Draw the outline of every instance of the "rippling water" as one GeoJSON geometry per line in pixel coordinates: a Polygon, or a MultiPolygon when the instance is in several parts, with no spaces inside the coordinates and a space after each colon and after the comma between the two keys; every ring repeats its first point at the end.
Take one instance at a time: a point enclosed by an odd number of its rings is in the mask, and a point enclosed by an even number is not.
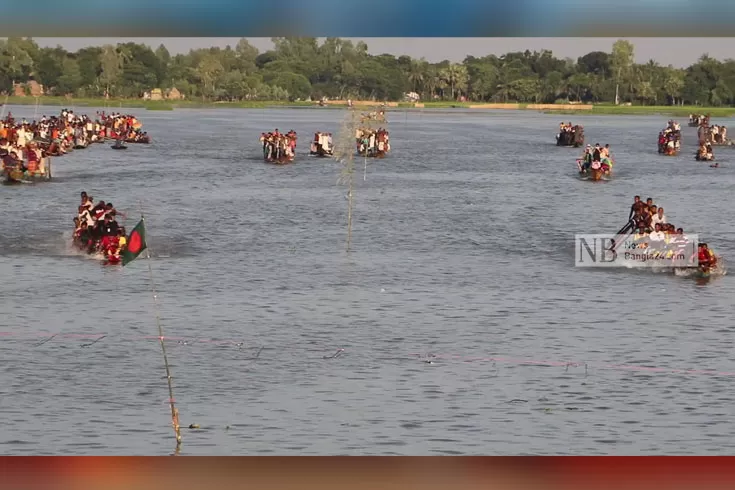
{"type": "MultiPolygon", "coordinates": [[[[82,189],[128,213],[128,230],[144,208],[165,334],[189,341],[167,343],[182,424],[201,424],[201,430],[185,430],[182,454],[731,454],[735,448],[732,415],[734,375],[672,374],[673,369],[734,371],[731,313],[734,286],[728,276],[707,282],[645,272],[574,268],[573,233],[612,233],[624,223],[633,194],[655,197],[675,224],[701,234],[724,257],[733,257],[731,214],[735,149],[717,149],[722,168],[714,169],[693,160],[695,129],[684,128],[684,152],[676,159],[656,154],[656,136],[667,117],[579,116],[589,142],[611,143],[616,162],[614,181],[593,184],[576,178],[576,150],[554,147],[554,136],[560,117],[521,112],[477,113],[391,113],[392,156],[368,165],[366,180],[358,176],[352,254],[345,254],[346,189],[337,185],[338,164],[305,156],[313,131],[338,131],[343,112],[332,110],[217,110],[138,113],[155,142],[119,152],[101,144],[54,160],[55,181],[46,184],[0,188],[0,360],[1,454],[167,454],[173,447],[168,398],[145,259],[124,268],[106,268],[69,250],[71,220],[82,189]],[[300,133],[297,164],[281,167],[262,164],[257,137],[275,127],[300,133]],[[522,364],[520,360],[551,361],[553,366],[522,364]],[[417,357],[435,354],[431,365],[417,357]]],[[[34,107],[15,108],[13,114],[33,116],[34,107]]]]}

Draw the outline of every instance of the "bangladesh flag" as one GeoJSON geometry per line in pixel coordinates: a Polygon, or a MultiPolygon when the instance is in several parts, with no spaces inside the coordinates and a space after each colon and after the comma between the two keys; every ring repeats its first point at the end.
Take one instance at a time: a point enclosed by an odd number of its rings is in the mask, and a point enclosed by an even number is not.
{"type": "Polygon", "coordinates": [[[124,266],[138,257],[147,247],[145,237],[145,231],[144,220],[141,220],[133,229],[127,239],[126,247],[122,254],[122,265],[124,266]]]}

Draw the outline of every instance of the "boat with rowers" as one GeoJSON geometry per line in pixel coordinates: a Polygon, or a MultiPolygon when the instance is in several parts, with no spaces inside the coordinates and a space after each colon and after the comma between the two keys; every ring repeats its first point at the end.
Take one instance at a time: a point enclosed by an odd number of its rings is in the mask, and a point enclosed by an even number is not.
{"type": "Polygon", "coordinates": [[[332,133],[328,133],[316,132],[310,147],[310,155],[320,157],[331,157],[334,155],[334,151],[332,133]]]}
{"type": "Polygon", "coordinates": [[[713,151],[711,143],[708,142],[700,143],[700,144],[695,155],[695,161],[710,162],[714,161],[715,157],[713,151]]]}
{"type": "Polygon", "coordinates": [[[73,247],[91,257],[102,261],[106,264],[121,264],[121,254],[127,243],[124,227],[118,224],[116,216],[124,214],[118,212],[110,202],[100,201],[94,205],[93,197],[82,191],[81,196],[81,202],[78,208],[78,213],[74,220],[74,229],[72,241],[73,247]]]}
{"type": "Polygon", "coordinates": [[[683,228],[677,227],[668,221],[664,208],[656,205],[651,197],[643,201],[636,195],[630,209],[628,222],[614,235],[609,252],[613,252],[615,260],[621,259],[622,265],[629,267],[649,267],[658,272],[668,272],[681,276],[707,277],[726,274],[726,269],[722,259],[705,243],[699,242],[696,238],[685,234],[683,228]]]}
{"type": "Polygon", "coordinates": [[[588,144],[585,149],[581,158],[576,160],[577,165],[580,178],[584,180],[598,181],[603,180],[609,180],[612,175],[612,170],[614,163],[610,153],[610,146],[608,143],[602,148],[599,143],[593,147],[588,144]]]}
{"type": "Polygon", "coordinates": [[[34,182],[51,180],[51,159],[39,147],[37,143],[32,142],[23,148],[12,148],[8,145],[7,140],[0,140],[0,168],[2,172],[3,179],[3,183],[8,185],[34,183],[34,182]]]}
{"type": "Polygon", "coordinates": [[[566,123],[562,122],[559,126],[559,132],[556,137],[556,142],[557,146],[572,147],[578,148],[584,145],[585,138],[584,135],[584,128],[579,125],[574,125],[570,122],[566,123]]]}
{"type": "Polygon", "coordinates": [[[272,132],[266,133],[262,133],[260,139],[262,146],[264,160],[268,163],[277,164],[281,165],[286,164],[293,163],[295,157],[295,153],[297,141],[297,133],[291,129],[287,134],[280,133],[277,128],[272,132]]]}
{"type": "Polygon", "coordinates": [[[667,156],[675,156],[679,154],[681,147],[681,126],[674,120],[668,121],[667,127],[658,134],[658,153],[667,156]]]}
{"type": "Polygon", "coordinates": [[[700,144],[704,142],[708,143],[712,146],[733,146],[735,143],[727,138],[727,127],[719,125],[704,125],[699,127],[698,132],[698,136],[700,144]]]}
{"type": "Polygon", "coordinates": [[[376,158],[381,159],[386,157],[391,148],[390,143],[389,132],[385,129],[381,127],[377,129],[372,129],[367,127],[363,127],[356,130],[356,151],[359,156],[370,158],[376,158]]]}
{"type": "Polygon", "coordinates": [[[103,123],[103,135],[108,138],[118,140],[122,140],[126,143],[149,144],[151,141],[150,137],[142,128],[143,124],[133,115],[116,113],[107,114],[104,112],[98,113],[103,123]]]}
{"type": "MultiPolygon", "coordinates": [[[[51,157],[63,156],[76,150],[87,148],[94,143],[102,143],[112,133],[119,134],[124,125],[122,121],[135,120],[131,116],[121,116],[98,114],[94,120],[87,116],[75,114],[73,110],[63,109],[58,116],[48,117],[44,114],[39,121],[16,120],[10,112],[5,119],[0,121],[0,159],[2,163],[0,170],[4,184],[29,183],[50,180],[52,175],[51,168],[51,157]]],[[[140,123],[136,120],[135,124],[139,129],[140,123]]]]}
{"type": "Polygon", "coordinates": [[[377,110],[369,112],[361,113],[359,126],[355,130],[355,134],[356,154],[361,157],[382,159],[388,155],[391,149],[390,140],[390,135],[386,127],[388,122],[383,105],[377,110]]]}
{"type": "Polygon", "coordinates": [[[708,125],[710,117],[709,115],[695,114],[690,114],[688,124],[689,127],[698,127],[704,125],[708,125]]]}

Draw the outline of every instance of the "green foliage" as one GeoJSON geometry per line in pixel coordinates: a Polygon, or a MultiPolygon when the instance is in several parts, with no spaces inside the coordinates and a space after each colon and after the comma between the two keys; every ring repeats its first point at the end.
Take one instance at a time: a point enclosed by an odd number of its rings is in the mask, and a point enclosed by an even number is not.
{"type": "Polygon", "coordinates": [[[407,92],[416,92],[422,101],[453,104],[461,101],[537,103],[571,102],[598,103],[630,102],[637,106],[699,106],[722,107],[735,105],[735,60],[718,61],[705,55],[687,69],[661,66],[652,60],[644,64],[634,63],[634,47],[630,42],[621,40],[614,43],[610,52],[591,52],[575,60],[557,58],[549,50],[506,53],[502,56],[468,57],[461,63],[429,63],[425,60],[387,54],[369,55],[367,44],[329,37],[321,43],[310,37],[273,37],[274,49],[261,53],[244,38],[235,46],[204,48],[173,56],[162,45],[155,48],[131,42],[84,48],[72,53],[60,47],[42,49],[30,38],[11,37],[0,41],[0,92],[12,92],[13,83],[22,83],[34,79],[44,85],[47,95],[71,95],[77,98],[109,97],[116,99],[135,99],[155,88],[166,89],[175,87],[191,101],[212,102],[305,101],[323,98],[386,101],[402,101],[407,92]]]}

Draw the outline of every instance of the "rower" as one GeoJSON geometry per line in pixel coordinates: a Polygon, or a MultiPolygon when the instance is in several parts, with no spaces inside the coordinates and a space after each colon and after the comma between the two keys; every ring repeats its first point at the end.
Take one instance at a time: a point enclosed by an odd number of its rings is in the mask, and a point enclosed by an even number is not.
{"type": "Polygon", "coordinates": [[[635,195],[637,196],[634,196],[634,202],[631,206],[629,217],[629,221],[635,215],[637,211],[639,212],[643,205],[643,204],[639,195],[635,195]]]}
{"type": "Polygon", "coordinates": [[[601,158],[601,149],[599,143],[597,143],[594,148],[592,152],[592,161],[595,162],[600,162],[601,158]]]}
{"type": "MultiPolygon", "coordinates": [[[[701,243],[701,249],[706,260],[707,268],[711,268],[716,266],[717,262],[717,258],[714,252],[710,249],[706,243],[701,243]]],[[[701,257],[700,259],[700,265],[701,263],[701,257]]]]}
{"type": "Polygon", "coordinates": [[[701,271],[707,272],[710,266],[711,258],[706,248],[706,244],[700,243],[698,247],[697,258],[698,256],[698,264],[701,271]]]}

